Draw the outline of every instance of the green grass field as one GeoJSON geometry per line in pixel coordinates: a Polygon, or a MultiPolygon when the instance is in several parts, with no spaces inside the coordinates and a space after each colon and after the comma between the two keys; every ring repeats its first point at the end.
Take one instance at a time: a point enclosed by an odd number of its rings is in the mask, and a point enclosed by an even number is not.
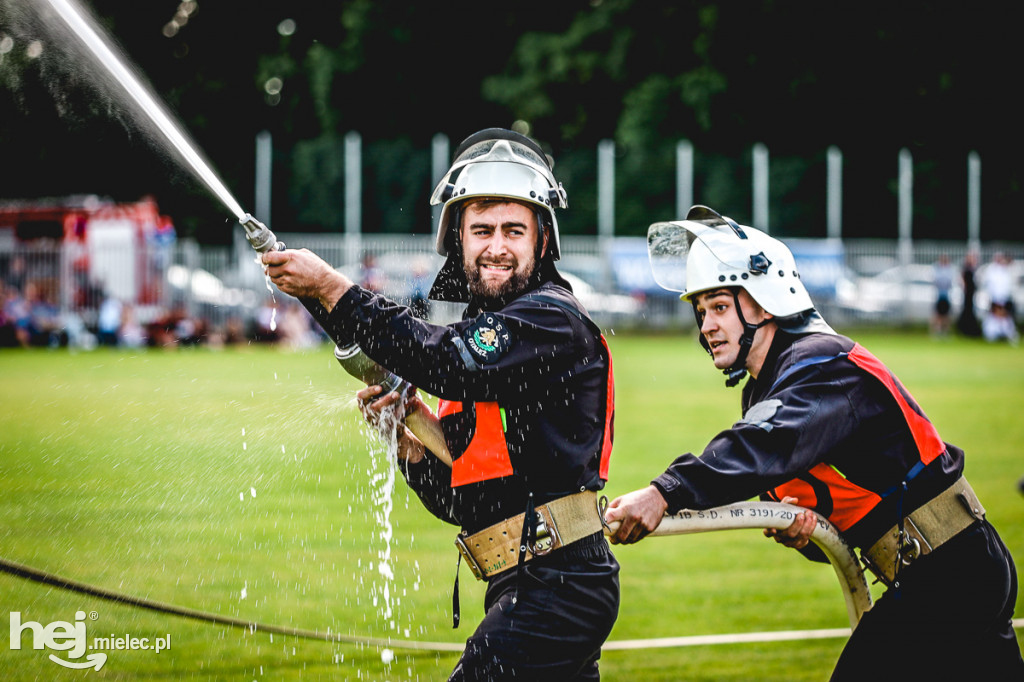
{"type": "MultiPolygon", "coordinates": [[[[346,635],[461,643],[480,618],[482,586],[462,567],[462,628],[451,630],[451,590],[455,572],[454,531],[425,512],[399,476],[388,496],[389,467],[380,444],[368,436],[352,400],[357,384],[336,365],[329,348],[295,354],[262,347],[134,352],[2,351],[0,364],[0,557],[101,587],[206,612],[277,625],[346,635]]],[[[23,622],[71,621],[83,610],[89,637],[171,637],[169,650],[111,650],[101,671],[67,670],[48,660],[49,650],[33,650],[30,631],[17,651],[0,633],[0,679],[12,680],[91,679],[315,680],[434,680],[447,678],[458,654],[397,648],[390,663],[377,646],[326,642],[236,629],[141,610],[0,574],[0,617],[18,611],[23,622]]],[[[622,609],[611,640],[846,627],[849,623],[834,571],[765,540],[757,529],[650,539],[615,551],[622,565],[622,609]]],[[[944,438],[967,450],[967,474],[1018,562],[1024,561],[1024,498],[1016,488],[1024,469],[1024,349],[957,339],[936,342],[923,334],[871,332],[853,335],[896,371],[929,414],[944,438]]],[[[691,335],[610,336],[619,394],[609,498],[644,485],[681,451],[696,450],[738,416],[739,391],[727,389],[691,335]]],[[[607,651],[602,658],[603,680],[826,680],[843,643],[842,638],[789,642],[607,651]]]]}

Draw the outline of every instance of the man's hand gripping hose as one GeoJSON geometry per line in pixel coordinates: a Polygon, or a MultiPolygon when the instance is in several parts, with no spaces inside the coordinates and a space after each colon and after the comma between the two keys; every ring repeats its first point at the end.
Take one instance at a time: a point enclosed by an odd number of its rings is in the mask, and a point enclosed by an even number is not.
{"type": "MultiPolygon", "coordinates": [[[[747,528],[768,528],[785,529],[792,523],[796,515],[807,510],[796,505],[773,502],[741,502],[703,510],[682,510],[674,514],[666,514],[656,529],[651,532],[651,536],[681,535],[720,530],[747,528]]],[[[836,573],[842,587],[851,628],[856,628],[861,616],[872,607],[872,598],[861,566],[855,553],[835,527],[823,517],[817,515],[817,522],[810,540],[823,550],[836,573]]],[[[613,535],[620,522],[605,523],[605,535],[613,535]]],[[[607,498],[601,498],[599,513],[603,519],[607,498]]]]}
{"type": "MultiPolygon", "coordinates": [[[[356,344],[346,340],[334,338],[336,344],[335,355],[342,367],[351,375],[369,385],[379,384],[383,386],[382,396],[392,391],[399,391],[403,396],[411,390],[415,390],[410,384],[382,367],[366,356],[356,344]]],[[[432,452],[450,467],[453,462],[437,419],[415,410],[405,418],[404,422],[411,432],[432,452]]],[[[268,227],[247,212],[239,221],[245,230],[247,240],[257,253],[262,254],[272,251],[283,251],[286,247],[268,227]]],[[[321,327],[330,334],[332,329],[326,323],[327,313],[317,301],[300,297],[301,302],[321,327]]]]}

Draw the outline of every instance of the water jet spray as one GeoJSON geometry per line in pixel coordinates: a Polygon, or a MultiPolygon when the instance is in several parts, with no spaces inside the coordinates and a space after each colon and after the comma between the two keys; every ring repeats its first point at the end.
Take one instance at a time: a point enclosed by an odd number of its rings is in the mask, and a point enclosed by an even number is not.
{"type": "MultiPolygon", "coordinates": [[[[90,57],[98,62],[119,87],[120,101],[143,116],[232,214],[236,216],[246,232],[246,238],[257,253],[262,254],[287,248],[267,226],[245,211],[178,125],[174,122],[157,97],[128,67],[119,57],[89,14],[74,4],[74,0],[45,0],[45,4],[54,12],[90,57]]],[[[410,385],[364,355],[358,346],[343,337],[344,333],[327,323],[327,311],[316,300],[300,299],[301,302],[337,344],[336,358],[348,372],[368,385],[381,384],[385,389],[381,396],[398,389],[405,397],[412,389],[410,385]]],[[[431,420],[417,411],[407,417],[406,424],[429,449],[450,465],[452,460],[439,425],[435,419],[431,420]]],[[[38,11],[44,3],[33,0],[32,8],[38,11]]]]}

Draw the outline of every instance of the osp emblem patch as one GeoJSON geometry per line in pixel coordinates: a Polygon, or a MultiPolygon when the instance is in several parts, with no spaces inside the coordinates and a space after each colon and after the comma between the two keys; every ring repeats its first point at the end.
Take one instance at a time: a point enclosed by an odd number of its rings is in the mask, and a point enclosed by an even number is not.
{"type": "Polygon", "coordinates": [[[484,313],[479,316],[470,327],[465,330],[463,337],[468,348],[479,361],[486,363],[493,363],[503,357],[510,347],[512,340],[512,336],[500,319],[490,314],[484,313]]]}

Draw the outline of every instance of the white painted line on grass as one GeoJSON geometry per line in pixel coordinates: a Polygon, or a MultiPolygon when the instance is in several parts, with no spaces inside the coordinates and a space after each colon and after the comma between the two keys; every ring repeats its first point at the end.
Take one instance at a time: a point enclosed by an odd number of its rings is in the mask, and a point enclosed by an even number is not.
{"type": "MultiPolygon", "coordinates": [[[[689,636],[661,638],[609,641],[601,648],[605,651],[679,647],[730,644],[820,639],[850,637],[851,628],[836,628],[834,629],[802,630],[689,636]]],[[[1024,618],[1012,620],[1012,625],[1017,629],[1024,627],[1024,618]]]]}

